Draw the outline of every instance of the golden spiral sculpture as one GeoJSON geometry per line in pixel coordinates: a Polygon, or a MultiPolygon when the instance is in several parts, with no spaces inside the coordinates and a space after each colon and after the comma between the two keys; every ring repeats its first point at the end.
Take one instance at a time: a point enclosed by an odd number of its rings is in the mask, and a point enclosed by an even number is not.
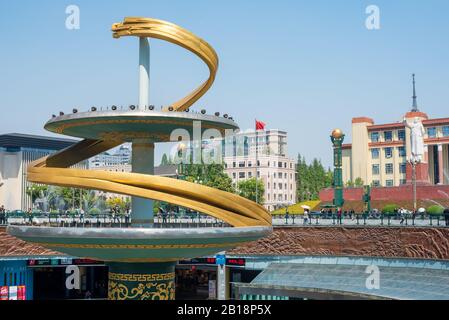
{"type": "MultiPolygon", "coordinates": [[[[28,168],[28,180],[37,183],[79,188],[92,189],[167,202],[173,204],[199,211],[222,220],[235,227],[260,226],[271,226],[271,216],[263,206],[240,196],[213,188],[189,182],[176,179],[144,174],[75,169],[68,167],[121,144],[125,141],[111,140],[100,140],[86,139],[52,155],[37,160],[31,163],[28,168]]],[[[218,65],[218,58],[213,48],[206,42],[185,29],[171,23],[155,19],[145,18],[125,18],[124,22],[112,25],[113,37],[134,36],[156,38],[170,42],[185,48],[200,57],[207,65],[210,71],[210,77],[194,91],[172,105],[175,111],[185,111],[209,89],[214,81],[218,65]]]]}

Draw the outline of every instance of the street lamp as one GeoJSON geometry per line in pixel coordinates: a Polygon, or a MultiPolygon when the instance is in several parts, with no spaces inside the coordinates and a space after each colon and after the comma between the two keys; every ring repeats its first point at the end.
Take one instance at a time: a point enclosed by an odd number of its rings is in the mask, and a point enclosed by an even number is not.
{"type": "Polygon", "coordinates": [[[409,163],[411,164],[412,168],[412,176],[413,196],[413,201],[414,211],[416,214],[417,210],[417,186],[416,171],[416,167],[420,162],[421,164],[421,159],[418,157],[413,157],[409,159],[409,163]]]}

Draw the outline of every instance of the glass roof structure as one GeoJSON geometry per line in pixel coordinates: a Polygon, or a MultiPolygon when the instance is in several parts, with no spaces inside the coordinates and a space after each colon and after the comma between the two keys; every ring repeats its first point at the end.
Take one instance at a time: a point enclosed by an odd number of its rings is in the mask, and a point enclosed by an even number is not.
{"type": "Polygon", "coordinates": [[[413,260],[378,264],[354,263],[356,259],[350,264],[321,263],[272,263],[266,268],[249,284],[238,284],[239,290],[243,294],[247,293],[254,294],[260,289],[265,292],[275,292],[277,296],[305,297],[310,296],[318,298],[335,297],[335,298],[366,299],[431,300],[449,300],[449,271],[445,268],[435,268],[435,266],[428,268],[418,267],[413,260]],[[373,279],[378,269],[378,287],[373,279]],[[411,266],[407,267],[408,262],[411,266]]]}

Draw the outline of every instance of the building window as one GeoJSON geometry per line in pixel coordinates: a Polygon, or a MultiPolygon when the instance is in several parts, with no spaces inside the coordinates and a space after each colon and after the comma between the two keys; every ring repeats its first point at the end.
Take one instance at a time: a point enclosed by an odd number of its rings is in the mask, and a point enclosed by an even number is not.
{"type": "Polygon", "coordinates": [[[248,161],[248,167],[252,167],[252,162],[250,161],[248,161]]]}
{"type": "Polygon", "coordinates": [[[407,181],[406,179],[400,179],[400,185],[404,185],[408,182],[407,181]]]}
{"type": "Polygon", "coordinates": [[[270,183],[266,184],[268,185],[268,189],[270,189],[270,183]]]}
{"type": "Polygon", "coordinates": [[[385,131],[384,134],[384,141],[392,141],[393,136],[392,131],[385,131]]]}
{"type": "Polygon", "coordinates": [[[379,142],[379,132],[371,132],[370,137],[371,135],[371,142],[379,142]]]}
{"type": "Polygon", "coordinates": [[[384,148],[385,156],[388,160],[388,158],[392,158],[393,154],[392,149],[391,147],[386,147],[388,148],[384,148]]]}
{"type": "Polygon", "coordinates": [[[400,157],[405,157],[406,155],[406,150],[404,146],[400,146],[402,147],[398,147],[399,158],[400,157]]]}
{"type": "Polygon", "coordinates": [[[372,174],[375,175],[379,175],[380,173],[380,169],[379,164],[373,164],[372,167],[372,174]]]}
{"type": "Polygon", "coordinates": [[[394,181],[392,180],[386,180],[386,187],[393,187],[394,185],[394,181]]]}
{"type": "Polygon", "coordinates": [[[387,163],[385,166],[385,173],[388,174],[393,174],[394,172],[393,164],[391,163],[387,163]]]}
{"type": "Polygon", "coordinates": [[[248,172],[248,178],[252,178],[252,172],[248,172]]]}
{"type": "Polygon", "coordinates": [[[449,126],[443,126],[442,129],[442,133],[444,137],[445,137],[449,136],[449,126]]]}
{"type": "Polygon", "coordinates": [[[236,162],[233,162],[233,168],[237,167],[236,166],[236,162]]]}
{"type": "Polygon", "coordinates": [[[398,139],[401,141],[405,141],[405,130],[398,130],[398,139]]]}
{"type": "Polygon", "coordinates": [[[399,170],[400,174],[405,174],[406,172],[406,163],[401,163],[399,166],[399,170]]]}
{"type": "Polygon", "coordinates": [[[245,172],[239,172],[239,178],[245,178],[245,172]]]}
{"type": "Polygon", "coordinates": [[[434,127],[429,127],[431,128],[427,128],[427,133],[429,138],[436,138],[436,128],[434,127]]]}
{"type": "Polygon", "coordinates": [[[380,181],[378,180],[373,180],[372,182],[372,186],[375,187],[379,187],[380,185],[380,181]]]}
{"type": "Polygon", "coordinates": [[[240,161],[239,164],[239,166],[240,168],[245,167],[245,162],[244,161],[240,161]]]}
{"type": "Polygon", "coordinates": [[[279,183],[279,190],[282,190],[282,183],[279,183]]]}
{"type": "Polygon", "coordinates": [[[276,172],[273,173],[273,178],[276,179],[276,172]]]}
{"type": "Polygon", "coordinates": [[[373,148],[372,150],[371,148],[371,153],[372,159],[379,159],[380,152],[378,148],[373,148]]]}

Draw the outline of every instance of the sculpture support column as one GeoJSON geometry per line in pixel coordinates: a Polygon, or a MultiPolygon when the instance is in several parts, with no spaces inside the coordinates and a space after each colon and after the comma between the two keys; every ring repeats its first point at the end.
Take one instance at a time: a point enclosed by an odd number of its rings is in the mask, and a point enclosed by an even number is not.
{"type": "MultiPolygon", "coordinates": [[[[154,173],[154,143],[149,142],[146,140],[135,140],[132,145],[132,172],[153,175],[154,173]]],[[[151,227],[154,222],[153,204],[152,200],[136,197],[132,197],[132,205],[131,222],[133,227],[151,227]]]]}
{"type": "Polygon", "coordinates": [[[149,104],[149,79],[150,57],[150,53],[149,42],[148,38],[142,37],[139,40],[139,110],[144,110],[149,104]]]}

